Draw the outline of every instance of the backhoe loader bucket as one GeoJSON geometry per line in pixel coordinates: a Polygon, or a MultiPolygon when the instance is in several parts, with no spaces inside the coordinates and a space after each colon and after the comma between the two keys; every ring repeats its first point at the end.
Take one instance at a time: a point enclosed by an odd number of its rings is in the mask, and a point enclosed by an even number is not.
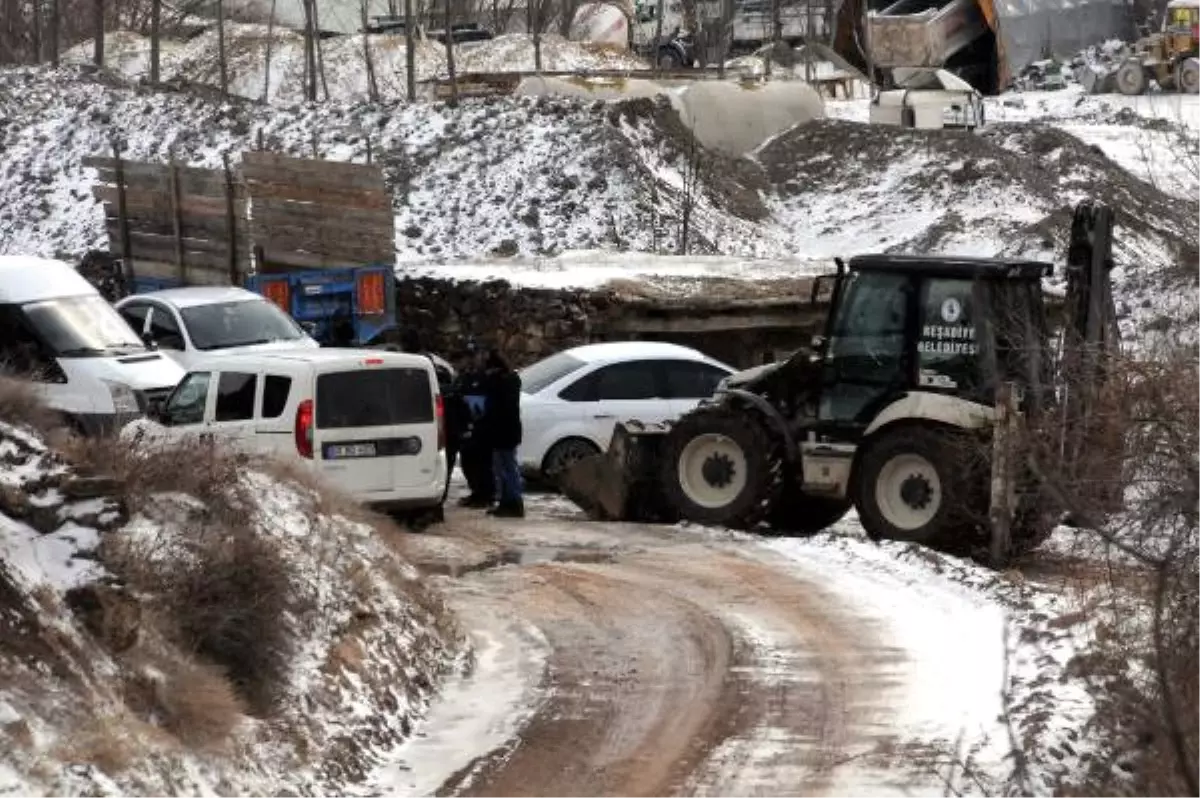
{"type": "Polygon", "coordinates": [[[558,479],[561,492],[596,520],[659,523],[676,523],[680,516],[667,502],[661,488],[660,475],[663,446],[669,427],[661,424],[646,425],[635,421],[617,423],[608,451],[579,461],[566,468],[558,479]]]}

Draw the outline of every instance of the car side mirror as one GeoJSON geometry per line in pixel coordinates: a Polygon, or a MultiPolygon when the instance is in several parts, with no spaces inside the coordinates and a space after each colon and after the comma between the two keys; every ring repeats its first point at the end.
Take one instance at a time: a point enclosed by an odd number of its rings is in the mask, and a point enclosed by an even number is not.
{"type": "Polygon", "coordinates": [[[157,341],[158,348],[180,351],[184,349],[183,341],[181,336],[176,334],[167,334],[157,341]]]}
{"type": "Polygon", "coordinates": [[[819,335],[813,335],[811,339],[811,347],[819,353],[824,351],[827,340],[825,336],[817,334],[819,335]]]}
{"type": "Polygon", "coordinates": [[[157,348],[157,344],[151,331],[146,330],[141,333],[141,339],[146,346],[151,349],[157,348]]]}

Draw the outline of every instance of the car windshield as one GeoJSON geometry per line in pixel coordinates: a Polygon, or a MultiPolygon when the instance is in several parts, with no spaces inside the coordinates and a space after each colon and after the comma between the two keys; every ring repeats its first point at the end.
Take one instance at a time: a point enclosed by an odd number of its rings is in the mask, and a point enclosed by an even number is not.
{"type": "Polygon", "coordinates": [[[199,305],[181,309],[181,315],[194,347],[199,350],[212,350],[282,341],[293,341],[305,338],[305,333],[295,321],[270,301],[236,301],[199,305]]]}
{"type": "Polygon", "coordinates": [[[523,392],[530,395],[535,394],[562,378],[584,366],[585,362],[567,353],[558,353],[528,366],[519,372],[523,392]]]}
{"type": "Polygon", "coordinates": [[[23,310],[30,324],[55,355],[64,357],[105,355],[113,353],[145,350],[145,346],[138,336],[108,302],[98,295],[84,295],[35,302],[24,305],[23,310]]]}

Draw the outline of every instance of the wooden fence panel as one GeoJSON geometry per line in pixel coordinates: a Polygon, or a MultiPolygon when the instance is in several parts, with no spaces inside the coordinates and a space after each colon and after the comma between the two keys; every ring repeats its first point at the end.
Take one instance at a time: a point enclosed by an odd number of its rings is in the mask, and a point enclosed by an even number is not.
{"type": "Polygon", "coordinates": [[[273,153],[249,152],[243,154],[242,173],[251,200],[253,217],[249,229],[255,251],[263,254],[257,268],[267,274],[291,268],[331,268],[395,262],[395,233],[391,197],[379,166],[296,158],[273,153]]]}

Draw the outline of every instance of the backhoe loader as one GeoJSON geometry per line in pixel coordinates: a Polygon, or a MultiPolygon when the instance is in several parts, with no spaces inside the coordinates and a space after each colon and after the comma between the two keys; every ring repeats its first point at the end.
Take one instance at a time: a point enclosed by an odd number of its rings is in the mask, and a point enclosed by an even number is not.
{"type": "Polygon", "coordinates": [[[837,273],[816,278],[813,295],[831,295],[823,336],[784,361],[730,376],[697,408],[670,425],[619,424],[607,452],[575,463],[559,480],[564,493],[597,519],[671,523],[679,520],[743,530],[811,532],[831,525],[854,507],[868,536],[952,548],[988,545],[998,562],[1038,544],[1053,527],[1059,516],[1016,451],[998,458],[997,435],[1012,429],[1010,418],[1079,409],[1102,378],[1104,361],[1118,346],[1111,290],[1113,213],[1107,207],[1084,202],[1075,209],[1067,258],[1067,293],[1059,335],[1049,321],[1042,283],[1053,265],[1039,261],[880,254],[837,260],[837,273]],[[996,551],[997,508],[1003,510],[1004,537],[996,551]]]}

